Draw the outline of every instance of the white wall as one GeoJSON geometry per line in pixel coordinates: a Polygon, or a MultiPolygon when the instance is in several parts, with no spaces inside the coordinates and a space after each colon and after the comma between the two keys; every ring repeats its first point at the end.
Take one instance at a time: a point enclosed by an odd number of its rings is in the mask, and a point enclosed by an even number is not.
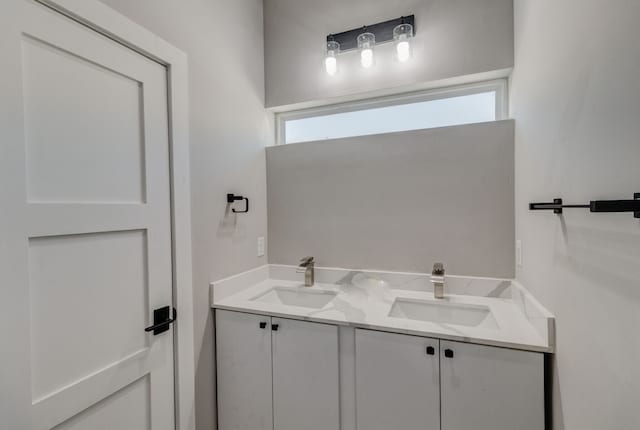
{"type": "Polygon", "coordinates": [[[554,367],[554,430],[627,430],[640,428],[640,232],[640,222],[630,214],[592,214],[583,209],[567,210],[562,218],[550,213],[530,213],[526,203],[561,197],[568,202],[582,203],[594,199],[627,199],[640,190],[640,96],[640,3],[636,0],[515,0],[515,63],[511,91],[512,116],[516,119],[516,171],[517,237],[523,240],[524,266],[518,269],[518,277],[557,317],[557,354],[554,367]]]}
{"type": "Polygon", "coordinates": [[[393,91],[406,90],[420,84],[509,68],[513,66],[513,0],[265,0],[266,105],[270,107],[331,100],[340,97],[387,89],[393,91]],[[411,14],[416,16],[416,35],[412,61],[402,64],[393,59],[393,43],[376,47],[377,66],[367,70],[361,69],[357,51],[339,55],[340,71],[337,76],[328,77],[323,66],[327,35],[411,14]]]}
{"type": "Polygon", "coordinates": [[[513,120],[502,121],[276,146],[267,149],[269,263],[293,264],[306,255],[314,255],[319,266],[422,272],[430,271],[434,262],[443,262],[449,274],[495,277],[514,277],[514,137],[513,120]]]}
{"type": "Polygon", "coordinates": [[[196,409],[198,429],[213,429],[215,424],[213,332],[208,296],[208,282],[266,263],[266,257],[256,258],[256,238],[267,234],[264,146],[272,142],[271,118],[264,110],[263,46],[263,8],[261,0],[103,0],[108,4],[187,53],[189,58],[190,112],[195,321],[196,357],[196,409]],[[251,213],[225,217],[225,194],[229,191],[245,194],[251,198],[251,213]]]}

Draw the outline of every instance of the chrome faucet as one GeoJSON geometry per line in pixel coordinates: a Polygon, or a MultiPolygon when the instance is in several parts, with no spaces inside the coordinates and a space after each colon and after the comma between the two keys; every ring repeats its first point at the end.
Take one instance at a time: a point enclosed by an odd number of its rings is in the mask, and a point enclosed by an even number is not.
{"type": "Polygon", "coordinates": [[[444,298],[445,271],[443,263],[435,263],[432,270],[431,281],[433,285],[434,289],[434,298],[439,299],[444,298]]]}
{"type": "Polygon", "coordinates": [[[305,277],[305,281],[304,285],[307,287],[313,286],[315,281],[315,273],[314,266],[315,264],[314,257],[309,256],[304,258],[300,260],[299,268],[296,273],[303,273],[304,271],[305,277]]]}

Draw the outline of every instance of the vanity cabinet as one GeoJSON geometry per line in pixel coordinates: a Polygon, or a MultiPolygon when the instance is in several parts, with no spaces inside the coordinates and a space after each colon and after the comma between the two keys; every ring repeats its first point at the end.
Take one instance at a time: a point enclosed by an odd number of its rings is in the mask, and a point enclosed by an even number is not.
{"type": "Polygon", "coordinates": [[[340,409],[338,339],[338,327],[336,326],[277,318],[272,318],[272,328],[277,327],[277,331],[272,331],[273,393],[274,430],[340,430],[340,409]]]}
{"type": "Polygon", "coordinates": [[[441,354],[441,396],[442,430],[494,430],[498,429],[537,430],[544,430],[545,423],[544,400],[544,357],[542,353],[538,353],[441,340],[440,344],[441,354]]]}
{"type": "Polygon", "coordinates": [[[392,428],[413,430],[544,430],[544,354],[411,336],[356,329],[356,397],[358,430],[386,430],[392,428]]]}
{"type": "Polygon", "coordinates": [[[356,334],[356,404],[357,426],[359,430],[388,430],[392,429],[413,430],[440,430],[440,379],[439,340],[433,339],[357,329],[356,334]]]}
{"type": "Polygon", "coordinates": [[[239,430],[244,429],[273,430],[272,405],[272,364],[270,319],[264,316],[217,310],[216,315],[216,336],[218,424],[220,430],[239,430]]]}
{"type": "Polygon", "coordinates": [[[338,332],[337,326],[220,310],[216,310],[216,322],[218,417],[220,430],[340,430],[338,332]]]}
{"type": "Polygon", "coordinates": [[[218,423],[221,430],[341,430],[340,404],[352,411],[355,400],[355,418],[344,413],[342,428],[362,430],[544,430],[544,354],[365,329],[343,331],[341,350],[338,326],[217,309],[215,314],[216,326],[218,423]]]}

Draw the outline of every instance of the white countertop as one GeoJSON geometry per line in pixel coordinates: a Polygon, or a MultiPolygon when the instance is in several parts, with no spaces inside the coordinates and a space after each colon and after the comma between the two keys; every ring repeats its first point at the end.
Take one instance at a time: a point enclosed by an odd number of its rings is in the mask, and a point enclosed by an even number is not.
{"type": "MultiPolygon", "coordinates": [[[[238,311],[324,323],[429,337],[540,352],[553,352],[553,336],[544,337],[534,325],[536,316],[520,303],[510,297],[493,297],[449,294],[437,302],[485,306],[489,308],[497,325],[467,326],[429,322],[389,316],[390,309],[397,298],[417,300],[434,301],[433,293],[428,291],[393,289],[387,282],[372,280],[363,284],[352,283],[346,284],[317,283],[312,287],[305,287],[301,282],[273,279],[263,279],[242,288],[238,291],[217,299],[213,292],[211,304],[212,308],[238,311]],[[275,287],[281,287],[312,291],[335,291],[336,297],[320,309],[308,308],[253,300],[275,287]]],[[[553,319],[545,316],[545,324],[553,325],[553,319]]],[[[212,283],[212,292],[216,284],[212,283]]]]}

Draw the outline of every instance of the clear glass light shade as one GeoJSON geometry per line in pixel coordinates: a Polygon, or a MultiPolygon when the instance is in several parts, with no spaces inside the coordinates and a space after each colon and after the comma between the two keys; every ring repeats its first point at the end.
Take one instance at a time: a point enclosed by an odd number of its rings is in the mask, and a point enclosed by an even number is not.
{"type": "Polygon", "coordinates": [[[357,39],[358,47],[360,51],[361,63],[362,67],[366,68],[370,68],[374,63],[375,34],[366,32],[359,35],[357,39]]]}
{"type": "Polygon", "coordinates": [[[393,34],[396,46],[396,54],[398,61],[403,62],[408,61],[411,57],[411,40],[413,37],[413,28],[411,24],[400,24],[394,28],[393,34]]]}
{"type": "Polygon", "coordinates": [[[328,75],[332,76],[336,75],[337,71],[337,55],[339,52],[340,46],[338,42],[332,41],[327,41],[327,48],[325,60],[325,69],[328,75]]]}

